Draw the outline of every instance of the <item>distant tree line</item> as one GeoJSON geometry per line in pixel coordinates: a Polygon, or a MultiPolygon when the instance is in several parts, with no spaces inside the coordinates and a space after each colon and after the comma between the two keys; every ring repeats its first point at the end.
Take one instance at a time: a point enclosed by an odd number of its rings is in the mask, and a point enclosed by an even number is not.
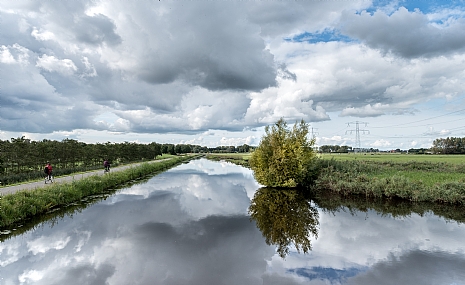
{"type": "Polygon", "coordinates": [[[244,144],[240,146],[220,146],[212,148],[204,146],[187,144],[161,144],[161,150],[163,154],[169,154],[176,155],[174,154],[193,153],[246,153],[252,151],[255,147],[244,144]]]}
{"type": "Polygon", "coordinates": [[[439,138],[433,141],[433,144],[431,148],[431,152],[437,154],[465,154],[465,136],[464,138],[454,137],[448,137],[446,138],[439,138]]]}
{"type": "Polygon", "coordinates": [[[324,145],[319,147],[319,152],[324,153],[347,153],[352,151],[352,147],[348,146],[330,145],[324,145]]]}
{"type": "Polygon", "coordinates": [[[408,150],[408,153],[411,154],[429,154],[431,153],[431,149],[427,148],[420,148],[416,149],[412,148],[408,150]]]}
{"type": "Polygon", "coordinates": [[[161,149],[161,145],[156,143],[144,144],[131,143],[127,142],[121,143],[103,143],[89,144],[70,139],[65,139],[60,142],[52,140],[33,141],[24,137],[8,140],[0,140],[0,174],[6,175],[6,174],[27,172],[41,170],[47,161],[50,161],[55,168],[67,169],[80,168],[89,168],[102,165],[103,160],[107,159],[115,163],[122,163],[152,159],[162,154],[161,149]]]}
{"type": "MultiPolygon", "coordinates": [[[[389,152],[419,154],[465,154],[465,137],[461,138],[457,137],[448,137],[446,138],[439,138],[434,140],[431,148],[411,148],[407,151],[408,150],[402,150],[398,148],[389,152]]],[[[356,150],[350,146],[328,145],[324,145],[319,147],[319,153],[344,153],[353,152],[356,150]]],[[[361,149],[361,152],[379,152],[379,149],[368,148],[370,149],[361,149]]]]}
{"type": "Polygon", "coordinates": [[[14,138],[10,140],[0,140],[0,183],[4,185],[41,177],[43,168],[48,160],[54,168],[54,172],[56,176],[75,172],[101,168],[105,159],[108,159],[113,166],[122,163],[128,163],[146,160],[151,160],[163,154],[173,154],[171,155],[190,153],[225,152],[247,152],[252,148],[247,145],[237,146],[222,146],[214,148],[210,148],[203,146],[187,144],[161,144],[154,142],[147,144],[133,143],[135,142],[113,143],[110,142],[90,144],[71,139],[65,139],[61,141],[50,140],[34,141],[24,137],[14,138]]]}
{"type": "Polygon", "coordinates": [[[324,145],[319,147],[318,151],[321,153],[346,153],[359,151],[360,152],[379,152],[379,149],[371,148],[365,148],[357,149],[350,146],[344,146],[346,145],[341,146],[337,145],[324,145]]]}

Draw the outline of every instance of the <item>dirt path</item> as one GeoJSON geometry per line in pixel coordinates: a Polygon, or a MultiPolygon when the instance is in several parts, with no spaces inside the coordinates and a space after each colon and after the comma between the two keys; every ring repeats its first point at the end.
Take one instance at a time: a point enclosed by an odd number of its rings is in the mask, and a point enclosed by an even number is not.
{"type": "MultiPolygon", "coordinates": [[[[19,191],[26,190],[30,190],[38,188],[43,188],[52,185],[52,183],[45,184],[43,180],[35,182],[27,183],[18,185],[0,188],[0,196],[2,195],[15,193],[19,191]]],[[[105,175],[103,168],[102,170],[98,170],[82,173],[78,173],[67,176],[60,177],[54,178],[54,183],[69,182],[75,180],[79,180],[83,178],[95,175],[105,175]]],[[[140,165],[141,163],[133,163],[135,164],[130,164],[117,167],[111,168],[111,172],[116,172],[140,165]]],[[[170,158],[165,158],[167,159],[163,159],[151,161],[148,163],[154,163],[164,161],[170,158]]]]}

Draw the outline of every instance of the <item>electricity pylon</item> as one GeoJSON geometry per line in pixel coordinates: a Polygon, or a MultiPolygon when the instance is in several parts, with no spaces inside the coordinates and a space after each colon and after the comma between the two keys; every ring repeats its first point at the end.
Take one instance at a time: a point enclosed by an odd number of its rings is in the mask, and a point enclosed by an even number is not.
{"type": "Polygon", "coordinates": [[[350,134],[355,131],[356,135],[356,139],[355,143],[356,147],[354,151],[356,152],[361,151],[360,133],[361,131],[364,135],[366,131],[368,135],[369,134],[369,130],[362,130],[359,128],[359,124],[365,124],[365,128],[366,127],[368,123],[366,122],[354,121],[356,122],[350,122],[349,121],[348,126],[350,126],[350,124],[355,124],[356,127],[355,130],[351,130],[347,130],[346,133],[347,135],[347,132],[350,132],[350,134]]]}
{"type": "Polygon", "coordinates": [[[312,127],[311,128],[311,137],[312,139],[316,139],[316,135],[318,135],[318,132],[314,132],[318,129],[316,129],[312,127]]]}

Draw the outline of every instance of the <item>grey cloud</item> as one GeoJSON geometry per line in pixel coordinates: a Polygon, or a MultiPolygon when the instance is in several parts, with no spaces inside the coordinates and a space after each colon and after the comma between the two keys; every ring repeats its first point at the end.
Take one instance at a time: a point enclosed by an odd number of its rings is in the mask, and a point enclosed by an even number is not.
{"type": "Polygon", "coordinates": [[[6,130],[20,132],[31,132],[44,133],[58,131],[70,131],[74,129],[84,129],[88,128],[99,129],[97,125],[92,120],[94,112],[81,105],[77,104],[73,107],[68,107],[62,110],[56,110],[55,106],[51,107],[46,104],[48,103],[40,103],[36,104],[29,104],[28,106],[11,108],[5,107],[0,108],[2,114],[0,117],[0,121],[2,126],[2,130],[6,130]],[[31,111],[32,107],[38,109],[37,111],[31,111]]]}
{"type": "MultiPolygon", "coordinates": [[[[280,276],[279,274],[273,273],[268,273],[263,275],[263,284],[270,285],[293,285],[304,284],[308,284],[308,280],[303,281],[299,282],[295,279],[284,276],[280,276]]],[[[323,281],[322,280],[321,285],[325,284],[327,283],[323,281]]],[[[312,285],[317,285],[313,283],[312,283],[312,285]]]]}
{"type": "Polygon", "coordinates": [[[27,18],[17,14],[7,13],[0,11],[0,16],[1,22],[3,27],[8,27],[1,29],[0,40],[1,45],[10,46],[17,44],[24,47],[28,47],[28,49],[37,52],[44,48],[44,45],[36,40],[31,34],[33,27],[31,27],[37,23],[33,20],[35,19],[27,18]]]}
{"type": "Polygon", "coordinates": [[[242,131],[245,125],[243,118],[246,111],[250,104],[250,100],[246,93],[238,92],[206,92],[206,90],[199,90],[190,92],[186,95],[180,96],[176,94],[175,90],[163,92],[158,92],[159,88],[153,87],[153,94],[150,98],[133,96],[134,102],[139,102],[139,100],[148,100],[145,104],[151,107],[148,109],[141,109],[140,113],[129,110],[121,110],[115,111],[115,114],[129,122],[130,128],[138,132],[165,132],[188,133],[200,133],[212,129],[222,129],[232,131],[242,131]],[[169,112],[164,112],[160,110],[161,104],[165,104],[173,111],[169,112]],[[172,94],[172,96],[166,96],[166,94],[172,94]]]}
{"type": "Polygon", "coordinates": [[[284,79],[286,79],[294,81],[294,82],[297,81],[297,77],[295,73],[290,72],[287,68],[286,64],[284,63],[282,63],[278,65],[278,76],[284,79]]]}
{"type": "Polygon", "coordinates": [[[420,284],[424,285],[443,284],[461,284],[465,279],[465,261],[461,255],[443,252],[429,252],[417,250],[406,253],[399,257],[390,256],[388,260],[375,264],[370,270],[365,273],[349,279],[347,284],[355,284],[359,285],[370,284],[388,285],[401,284],[409,285],[420,284]]]}
{"type": "MultiPolygon", "coordinates": [[[[135,55],[138,59],[138,65],[135,71],[142,80],[155,84],[169,83],[178,80],[194,86],[200,86],[210,90],[258,90],[276,85],[276,73],[273,56],[269,51],[265,49],[265,44],[259,35],[260,27],[247,21],[240,7],[228,2],[175,2],[165,7],[162,3],[157,9],[171,7],[162,15],[158,14],[152,10],[134,11],[130,16],[133,27],[144,27],[135,39],[145,48],[135,55]]],[[[129,47],[134,43],[128,42],[129,47]]]]}
{"type": "Polygon", "coordinates": [[[285,1],[257,1],[250,5],[247,10],[249,19],[254,23],[260,25],[262,35],[266,37],[272,37],[300,33],[306,31],[313,31],[322,30],[332,24],[331,22],[336,20],[342,11],[347,10],[358,10],[362,8],[366,8],[369,2],[359,1],[295,1],[291,2],[285,1]]]}
{"type": "Polygon", "coordinates": [[[41,280],[42,284],[60,285],[65,284],[71,284],[94,285],[100,285],[109,284],[108,279],[110,277],[114,274],[115,270],[114,266],[110,264],[100,264],[97,268],[95,265],[88,263],[73,265],[69,270],[65,271],[61,271],[56,272],[54,277],[47,280],[48,278],[41,280]]]}
{"type": "Polygon", "coordinates": [[[89,44],[96,45],[104,43],[111,45],[115,45],[121,43],[122,40],[120,36],[115,33],[116,26],[109,18],[101,14],[93,16],[89,16],[85,15],[79,18],[76,25],[75,30],[76,34],[76,38],[81,41],[89,44]]]}
{"type": "Polygon", "coordinates": [[[465,21],[464,19],[447,19],[451,22],[447,24],[431,23],[427,15],[423,14],[418,11],[414,12],[410,12],[406,9],[402,7],[391,15],[388,15],[380,11],[370,14],[366,12],[360,14],[356,14],[346,11],[341,18],[341,28],[342,32],[365,43],[371,48],[378,49],[386,53],[392,53],[405,58],[431,57],[461,53],[465,51],[465,21]]]}
{"type": "MultiPolygon", "coordinates": [[[[263,247],[263,241],[261,235],[257,232],[254,224],[250,223],[249,218],[245,216],[227,217],[210,216],[180,229],[176,229],[169,225],[149,223],[142,225],[136,229],[135,241],[138,245],[136,250],[145,255],[154,257],[146,260],[146,266],[153,267],[155,272],[168,269],[175,270],[175,274],[171,274],[160,284],[178,284],[186,282],[190,284],[260,284],[260,274],[266,266],[263,254],[267,252],[263,247]],[[232,254],[231,245],[238,245],[239,242],[241,246],[235,248],[236,252],[232,254]],[[163,265],[157,265],[163,259],[163,265]],[[242,258],[244,253],[248,258],[242,258]],[[156,243],[156,248],[152,245],[156,243]]],[[[147,284],[155,275],[146,273],[140,276],[140,284],[147,284]]]]}

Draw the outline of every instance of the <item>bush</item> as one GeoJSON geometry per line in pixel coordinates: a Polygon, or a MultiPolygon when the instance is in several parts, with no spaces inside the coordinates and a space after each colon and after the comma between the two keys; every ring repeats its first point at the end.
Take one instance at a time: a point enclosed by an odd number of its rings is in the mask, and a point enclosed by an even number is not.
{"type": "Polygon", "coordinates": [[[252,154],[250,161],[250,165],[254,173],[255,179],[262,185],[273,187],[295,187],[302,184],[314,170],[311,169],[312,161],[315,157],[312,147],[315,141],[307,139],[308,130],[308,126],[303,120],[299,123],[295,124],[291,131],[289,130],[285,121],[281,118],[273,127],[267,126],[265,129],[266,134],[262,139],[258,147],[252,154]]]}

